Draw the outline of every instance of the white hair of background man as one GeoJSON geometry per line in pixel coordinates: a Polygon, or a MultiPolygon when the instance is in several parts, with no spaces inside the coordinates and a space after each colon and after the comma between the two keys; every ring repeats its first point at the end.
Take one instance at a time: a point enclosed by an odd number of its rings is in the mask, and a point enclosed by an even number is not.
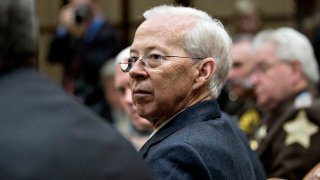
{"type": "Polygon", "coordinates": [[[216,60],[216,70],[212,79],[210,83],[210,90],[213,97],[217,98],[219,95],[227,79],[228,72],[231,67],[232,63],[230,52],[232,42],[230,37],[219,20],[213,18],[205,12],[189,7],[178,7],[163,5],[148,10],[143,14],[146,19],[148,19],[165,15],[190,16],[196,18],[196,23],[193,28],[189,29],[179,42],[184,50],[189,53],[191,57],[204,58],[211,57],[216,60]]]}
{"type": "Polygon", "coordinates": [[[292,28],[283,27],[273,30],[263,31],[256,36],[254,40],[254,49],[255,51],[260,47],[263,42],[271,42],[275,43],[277,52],[276,52],[278,57],[280,61],[290,62],[291,61],[300,61],[304,75],[312,82],[315,83],[319,82],[319,71],[318,67],[313,48],[310,42],[306,36],[292,28]]]}
{"type": "Polygon", "coordinates": [[[120,62],[125,59],[130,57],[130,47],[131,46],[127,47],[120,52],[118,54],[115,59],[116,66],[119,65],[120,62]]]}
{"type": "Polygon", "coordinates": [[[120,52],[118,53],[116,57],[109,60],[102,66],[100,73],[100,78],[103,79],[107,77],[114,77],[115,75],[115,68],[116,66],[120,66],[119,64],[123,59],[128,58],[129,58],[130,54],[130,46],[124,49],[120,52]]]}

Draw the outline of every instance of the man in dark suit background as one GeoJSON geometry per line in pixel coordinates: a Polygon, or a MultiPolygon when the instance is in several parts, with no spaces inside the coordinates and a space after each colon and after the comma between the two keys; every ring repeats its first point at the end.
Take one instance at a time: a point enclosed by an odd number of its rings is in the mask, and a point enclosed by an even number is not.
{"type": "Polygon", "coordinates": [[[0,179],[151,179],[147,169],[133,147],[109,125],[95,115],[68,95],[52,81],[38,74],[34,68],[37,49],[37,20],[35,14],[34,0],[2,0],[0,8],[0,113],[0,179]]]}
{"type": "Polygon", "coordinates": [[[130,58],[120,62],[123,71],[128,72],[130,76],[130,84],[132,91],[132,97],[140,116],[149,120],[155,129],[150,138],[139,151],[147,163],[152,169],[157,179],[256,179],[253,166],[249,153],[239,137],[228,122],[227,116],[222,116],[216,100],[225,81],[231,64],[230,51],[231,39],[219,21],[211,18],[207,13],[188,7],[178,7],[162,5],[151,9],[144,13],[145,20],[137,29],[130,52],[130,58]]]}

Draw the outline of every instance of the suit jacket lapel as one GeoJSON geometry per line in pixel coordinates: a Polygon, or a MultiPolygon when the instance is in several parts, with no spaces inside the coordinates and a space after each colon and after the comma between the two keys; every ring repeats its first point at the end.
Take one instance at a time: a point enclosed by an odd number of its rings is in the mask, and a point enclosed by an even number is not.
{"type": "Polygon", "coordinates": [[[206,100],[208,101],[203,101],[192,106],[188,108],[179,114],[175,117],[163,127],[148,140],[139,151],[139,155],[140,153],[144,159],[145,158],[150,147],[158,143],[176,131],[188,125],[196,122],[219,118],[221,117],[221,114],[219,106],[216,100],[206,100]]]}

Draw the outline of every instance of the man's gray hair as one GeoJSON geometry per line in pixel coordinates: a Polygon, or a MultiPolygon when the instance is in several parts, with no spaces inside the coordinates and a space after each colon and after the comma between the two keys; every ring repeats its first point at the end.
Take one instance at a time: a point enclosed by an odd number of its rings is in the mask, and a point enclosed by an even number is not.
{"type": "Polygon", "coordinates": [[[115,58],[115,61],[116,65],[120,65],[118,64],[125,59],[130,57],[130,46],[127,47],[119,52],[115,58]]]}
{"type": "Polygon", "coordinates": [[[299,61],[301,64],[303,72],[307,79],[314,83],[319,82],[319,71],[318,67],[313,48],[310,42],[306,36],[292,28],[284,27],[273,30],[269,30],[263,31],[256,36],[254,40],[254,51],[260,47],[263,42],[270,42],[275,43],[277,52],[277,56],[280,61],[284,61],[288,62],[293,61],[299,61]]]}
{"type": "Polygon", "coordinates": [[[195,18],[196,24],[190,29],[187,32],[180,41],[181,47],[193,57],[199,57],[204,58],[211,57],[216,60],[216,70],[212,79],[210,83],[211,93],[216,99],[219,95],[223,86],[227,79],[227,75],[232,63],[230,52],[232,42],[230,37],[219,20],[213,18],[205,12],[189,7],[178,7],[163,5],[151,9],[146,11],[143,15],[147,19],[154,17],[158,17],[164,15],[169,15],[190,16],[195,18]]]}
{"type": "Polygon", "coordinates": [[[22,63],[23,59],[19,59],[31,55],[35,55],[37,51],[37,36],[38,32],[37,25],[37,18],[35,12],[35,7],[34,0],[1,0],[0,11],[0,69],[10,66],[11,67],[19,65],[22,63]]]}
{"type": "Polygon", "coordinates": [[[129,58],[130,54],[130,46],[129,46],[119,52],[116,57],[109,60],[103,65],[100,71],[100,79],[102,80],[101,84],[105,83],[104,80],[105,78],[110,77],[115,77],[115,70],[116,66],[120,66],[120,64],[119,63],[126,58],[129,58]]]}

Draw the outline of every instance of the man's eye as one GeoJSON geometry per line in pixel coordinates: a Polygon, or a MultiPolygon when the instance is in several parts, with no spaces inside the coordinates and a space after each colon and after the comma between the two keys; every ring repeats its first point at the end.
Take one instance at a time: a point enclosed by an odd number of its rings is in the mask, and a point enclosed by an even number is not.
{"type": "Polygon", "coordinates": [[[161,55],[157,54],[150,54],[149,56],[148,54],[148,59],[153,60],[159,60],[159,61],[164,59],[165,58],[161,55]]]}
{"type": "Polygon", "coordinates": [[[238,62],[234,62],[232,65],[233,68],[240,68],[243,64],[244,63],[238,62]]]}
{"type": "Polygon", "coordinates": [[[266,64],[262,63],[264,64],[261,64],[259,65],[259,69],[265,72],[266,71],[269,69],[270,69],[270,65],[266,64]]]}
{"type": "Polygon", "coordinates": [[[125,93],[125,88],[123,87],[118,87],[117,89],[120,95],[124,95],[125,93]]]}
{"type": "Polygon", "coordinates": [[[130,63],[135,62],[138,60],[138,57],[131,57],[129,58],[128,59],[129,64],[130,63]]]}

